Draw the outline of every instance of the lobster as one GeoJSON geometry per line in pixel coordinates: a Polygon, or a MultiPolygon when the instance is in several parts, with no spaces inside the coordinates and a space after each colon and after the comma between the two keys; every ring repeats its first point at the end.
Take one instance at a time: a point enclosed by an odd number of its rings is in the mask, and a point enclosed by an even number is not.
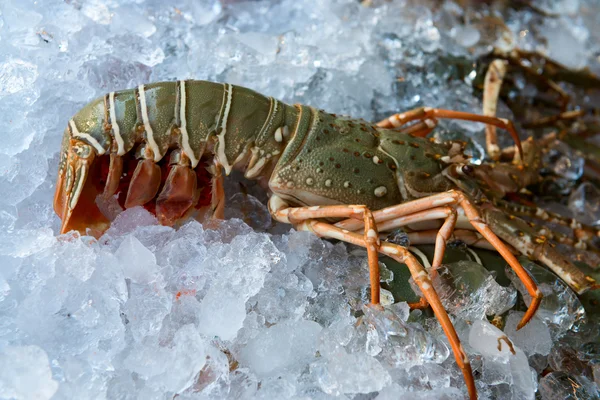
{"type": "Polygon", "coordinates": [[[274,219],[320,236],[364,247],[368,255],[371,307],[380,308],[379,253],[406,264],[423,297],[419,305],[431,307],[447,336],[457,363],[461,369],[471,398],[477,396],[469,359],[432,283],[431,276],[441,264],[447,243],[453,239],[498,251],[525,285],[533,300],[518,327],[524,326],[534,315],[542,297],[534,281],[513,255],[519,252],[543,262],[561,277],[579,294],[589,290],[596,283],[555,250],[548,240],[523,221],[508,215],[493,202],[494,192],[507,192],[510,185],[523,184],[529,154],[535,154],[533,141],[520,142],[512,122],[501,118],[433,108],[422,108],[394,115],[377,124],[332,114],[304,105],[290,105],[242,87],[205,81],[188,80],[141,85],[134,89],[110,93],[89,103],[69,121],[63,137],[53,209],[62,220],[61,234],[73,230],[99,236],[111,225],[96,204],[97,198],[117,198],[124,207],[144,206],[154,212],[161,224],[172,225],[201,209],[209,210],[214,218],[222,218],[224,209],[223,170],[227,176],[235,169],[243,172],[246,178],[258,181],[270,194],[268,208],[274,219]],[[507,130],[516,142],[514,163],[492,168],[488,164],[470,165],[462,142],[450,141],[439,143],[425,136],[433,130],[441,117],[479,122],[507,130]],[[441,220],[441,227],[435,230],[410,232],[412,243],[435,243],[435,255],[429,272],[407,248],[387,240],[385,233],[409,225],[430,220],[441,220]],[[507,187],[505,176],[517,177],[507,187]]]}

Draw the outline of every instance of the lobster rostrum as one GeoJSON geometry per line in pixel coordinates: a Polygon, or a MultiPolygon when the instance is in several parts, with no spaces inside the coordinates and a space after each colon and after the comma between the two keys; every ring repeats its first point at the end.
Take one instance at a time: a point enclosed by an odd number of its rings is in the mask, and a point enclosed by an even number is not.
{"type": "MultiPolygon", "coordinates": [[[[133,90],[113,92],[91,102],[69,121],[63,138],[54,208],[62,220],[61,234],[73,230],[98,236],[111,224],[96,205],[96,197],[112,198],[116,195],[125,208],[142,205],[153,211],[162,224],[172,225],[202,207],[209,207],[215,217],[222,217],[224,198],[222,169],[227,176],[234,168],[243,171],[246,178],[258,180],[270,192],[269,209],[275,219],[326,238],[332,238],[366,248],[369,261],[372,307],[379,307],[380,289],[378,254],[383,254],[407,265],[424,298],[420,304],[431,306],[447,336],[472,398],[477,397],[469,360],[429,277],[441,263],[447,242],[457,237],[466,243],[496,249],[525,284],[532,301],[519,327],[527,323],[535,313],[542,296],[535,283],[514,256],[517,251],[543,261],[580,294],[595,284],[554,249],[544,237],[522,221],[508,216],[490,201],[490,181],[496,181],[495,189],[505,189],[487,165],[470,165],[460,142],[437,143],[425,136],[434,129],[438,118],[451,118],[481,122],[509,130],[517,144],[515,149],[526,161],[531,142],[521,144],[511,122],[499,118],[431,108],[422,108],[395,115],[375,125],[365,121],[335,115],[304,105],[291,106],[243,87],[202,81],[179,81],[141,85],[133,90]],[[435,254],[430,272],[405,247],[385,240],[385,232],[427,220],[441,220],[440,229],[408,233],[412,243],[435,243],[435,254]],[[204,195],[209,186],[210,198],[204,195]]],[[[523,164],[505,165],[506,174],[523,173],[523,164]]]]}

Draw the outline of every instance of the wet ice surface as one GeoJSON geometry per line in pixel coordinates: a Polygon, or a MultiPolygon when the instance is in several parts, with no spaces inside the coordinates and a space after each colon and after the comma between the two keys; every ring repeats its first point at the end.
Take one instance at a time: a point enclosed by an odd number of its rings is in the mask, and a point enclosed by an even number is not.
{"type": "MultiPolygon", "coordinates": [[[[432,3],[375,0],[369,9],[352,0],[322,1],[221,1],[96,0],[38,1],[6,0],[0,8],[0,110],[4,123],[0,150],[0,397],[22,399],[120,398],[126,399],[174,398],[353,398],[361,394],[383,400],[408,392],[414,399],[465,398],[464,383],[438,323],[400,303],[381,311],[361,307],[368,301],[368,279],[363,256],[348,253],[349,248],[281,227],[266,235],[270,217],[253,197],[236,195],[228,200],[228,217],[245,218],[242,208],[257,210],[245,222],[234,218],[213,229],[192,221],[178,230],[158,226],[155,218],[141,209],[132,209],[116,218],[111,229],[98,242],[88,237],[55,237],[60,223],[51,208],[60,139],[69,117],[94,96],[148,82],[188,78],[216,80],[244,85],[289,102],[302,102],[334,112],[375,120],[396,111],[424,105],[476,112],[482,107],[469,82],[476,71],[468,71],[464,82],[447,66],[451,57],[471,59],[495,46],[508,50],[515,44],[527,50],[542,50],[572,66],[587,65],[598,71],[591,57],[599,51],[595,4],[577,0],[541,2],[540,9],[562,16],[544,22],[541,33],[529,32],[526,25],[541,18],[526,10],[504,14],[511,32],[484,29],[480,19],[488,13],[467,15],[452,1],[433,8],[432,3]]],[[[591,382],[598,381],[599,356],[588,330],[584,344],[567,330],[582,331],[583,310],[572,292],[549,274],[542,279],[547,297],[537,318],[524,331],[513,331],[521,312],[510,312],[504,330],[516,353],[511,355],[507,342],[497,351],[500,332],[482,320],[513,306],[515,287],[504,288],[474,264],[452,265],[453,285],[441,289],[474,368],[481,398],[532,398],[541,371],[548,366],[560,371],[540,381],[540,393],[568,391],[573,382],[592,394],[591,382]]],[[[573,207],[593,220],[597,194],[583,189],[573,197],[573,207]]],[[[454,136],[482,139],[482,127],[457,121],[441,125],[461,131],[454,136]]],[[[570,179],[581,171],[565,162],[557,172],[570,179]]],[[[500,104],[499,115],[510,118],[510,112],[500,104]]],[[[470,148],[481,156],[477,140],[470,148]]]]}

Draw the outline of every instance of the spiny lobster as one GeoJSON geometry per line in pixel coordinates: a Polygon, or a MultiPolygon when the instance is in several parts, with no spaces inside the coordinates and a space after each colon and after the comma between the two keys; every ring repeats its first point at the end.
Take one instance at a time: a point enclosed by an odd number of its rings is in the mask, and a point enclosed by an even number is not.
{"type": "Polygon", "coordinates": [[[141,85],[133,90],[113,92],[91,102],[70,120],[64,133],[54,204],[55,210],[62,220],[61,234],[74,230],[99,236],[111,224],[95,204],[98,195],[108,198],[116,196],[125,208],[142,205],[153,211],[162,224],[172,225],[201,208],[209,208],[215,217],[221,218],[224,210],[223,169],[228,176],[234,168],[243,171],[246,178],[257,180],[270,192],[269,209],[274,219],[327,238],[332,238],[366,248],[370,275],[372,307],[381,307],[378,252],[406,264],[424,297],[420,305],[431,306],[448,339],[465,379],[470,397],[476,399],[476,389],[468,357],[432,283],[430,275],[441,265],[447,242],[453,238],[498,251],[526,286],[533,300],[518,327],[525,325],[536,312],[542,297],[535,283],[513,254],[518,251],[543,262],[560,276],[579,294],[589,290],[595,283],[555,250],[549,241],[524,222],[501,211],[492,200],[496,194],[527,183],[527,170],[524,166],[536,152],[531,141],[521,143],[511,121],[499,118],[431,108],[422,108],[394,115],[376,125],[360,120],[335,115],[304,105],[291,106],[243,87],[192,80],[141,85]],[[437,142],[425,136],[435,128],[438,117],[480,122],[508,130],[516,142],[515,158],[523,161],[492,168],[489,164],[470,165],[462,141],[437,142]],[[386,240],[383,233],[426,220],[442,220],[440,229],[408,233],[412,243],[435,243],[435,253],[430,272],[404,247],[386,240]],[[210,185],[210,199],[202,193],[210,185]]]}

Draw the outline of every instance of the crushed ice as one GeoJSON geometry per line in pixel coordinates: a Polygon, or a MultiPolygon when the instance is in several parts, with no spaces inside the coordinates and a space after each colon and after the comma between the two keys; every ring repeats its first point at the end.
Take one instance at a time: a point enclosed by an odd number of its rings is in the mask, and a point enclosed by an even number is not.
{"type": "MultiPolygon", "coordinates": [[[[469,111],[481,110],[481,100],[470,90],[475,68],[458,80],[448,61],[487,53],[492,47],[538,49],[572,66],[587,65],[599,72],[591,58],[600,51],[595,19],[599,6],[592,1],[540,1],[538,7],[549,15],[537,33],[527,29],[529,22],[540,17],[525,9],[505,14],[508,29],[487,30],[480,18],[491,11],[465,12],[451,0],[436,8],[410,1],[273,1],[178,0],[169,4],[156,0],[69,0],[62,2],[5,0],[0,9],[0,111],[4,122],[0,153],[0,397],[20,399],[133,398],[350,398],[360,393],[382,400],[405,395],[417,399],[462,399],[467,392],[437,322],[401,302],[381,310],[361,306],[368,301],[368,279],[362,254],[280,226],[264,233],[272,224],[258,192],[229,197],[228,220],[213,230],[192,221],[177,230],[159,226],[155,218],[139,207],[118,215],[109,231],[99,240],[71,235],[55,237],[60,224],[51,207],[61,135],[68,118],[93,97],[150,81],[195,78],[239,83],[288,102],[304,102],[330,111],[375,120],[396,111],[426,105],[469,111]]],[[[583,345],[568,333],[585,323],[582,305],[570,290],[551,275],[529,266],[547,296],[538,317],[522,331],[514,331],[522,312],[510,311],[503,333],[485,321],[514,306],[515,288],[502,286],[479,265],[467,262],[445,266],[436,283],[456,324],[475,370],[480,398],[533,398],[540,372],[548,366],[557,370],[538,381],[543,400],[574,390],[583,395],[597,395],[600,359],[593,336],[583,345]]],[[[474,124],[442,122],[440,132],[474,140],[471,146],[476,158],[481,156],[482,127],[474,124]]],[[[597,221],[597,194],[582,186],[570,199],[573,210],[597,221]]],[[[550,155],[561,160],[554,172],[571,181],[581,173],[580,160],[559,147],[550,155]]],[[[499,104],[500,116],[511,117],[507,108],[499,104]]]]}

